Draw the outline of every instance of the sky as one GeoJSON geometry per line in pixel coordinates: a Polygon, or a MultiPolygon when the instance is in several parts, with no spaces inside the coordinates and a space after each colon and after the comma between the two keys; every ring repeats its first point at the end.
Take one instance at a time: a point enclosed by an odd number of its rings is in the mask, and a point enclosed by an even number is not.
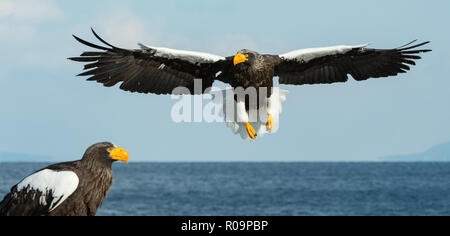
{"type": "Polygon", "coordinates": [[[132,161],[221,161],[374,161],[383,156],[422,152],[432,146],[450,141],[450,46],[450,33],[448,29],[450,2],[442,0],[428,1],[298,1],[115,1],[0,0],[0,109],[0,152],[33,154],[50,157],[59,161],[79,159],[87,147],[97,142],[110,141],[129,150],[132,161]],[[425,55],[411,71],[398,77],[357,82],[351,79],[348,83],[342,84],[307,86],[280,86],[289,90],[278,132],[252,143],[243,141],[221,123],[174,123],[171,119],[171,109],[175,102],[170,96],[134,94],[83,80],[75,75],[81,72],[82,65],[65,59],[77,55],[88,48],[77,43],[70,35],[74,34],[91,41],[96,41],[89,31],[91,26],[108,41],[120,47],[137,48],[136,42],[162,47],[206,52],[229,57],[244,47],[264,53],[280,54],[303,48],[370,43],[373,48],[395,48],[413,40],[432,41],[433,52],[425,55]]]}

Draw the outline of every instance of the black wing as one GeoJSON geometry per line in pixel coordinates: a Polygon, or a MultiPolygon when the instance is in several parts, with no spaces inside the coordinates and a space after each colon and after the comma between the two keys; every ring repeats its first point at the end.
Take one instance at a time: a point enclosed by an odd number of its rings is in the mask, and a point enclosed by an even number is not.
{"type": "Polygon", "coordinates": [[[205,91],[194,91],[194,85],[195,79],[201,79],[203,90],[212,86],[216,75],[221,69],[221,65],[226,58],[210,54],[161,48],[154,48],[141,45],[142,50],[129,50],[116,47],[108,43],[101,38],[92,30],[94,36],[108,47],[101,46],[90,43],[74,36],[76,40],[85,45],[101,51],[85,52],[79,57],[69,58],[70,60],[87,63],[83,68],[87,71],[78,75],[80,76],[90,76],[87,81],[97,81],[107,87],[111,87],[123,81],[120,87],[123,90],[133,92],[163,94],[171,94],[175,88],[182,87],[189,89],[189,92],[177,91],[176,94],[198,94],[205,91]]]}
{"type": "Polygon", "coordinates": [[[364,48],[367,45],[359,46],[342,46],[325,48],[301,50],[281,55],[280,54],[281,61],[276,68],[276,74],[280,78],[279,82],[282,84],[302,85],[307,84],[328,84],[338,82],[347,82],[349,73],[355,80],[360,81],[375,78],[394,76],[400,73],[405,73],[409,70],[411,65],[416,65],[415,60],[422,59],[418,54],[432,51],[427,49],[421,50],[415,48],[428,44],[430,42],[426,42],[411,46],[414,41],[400,48],[385,50],[364,48]]]}
{"type": "MultiPolygon", "coordinates": [[[[79,164],[78,160],[77,162],[70,162],[55,164],[35,172],[24,179],[16,185],[12,187],[10,193],[8,193],[0,203],[0,216],[47,216],[68,198],[77,189],[78,183],[78,177],[76,177],[76,184],[74,183],[74,179],[59,175],[55,176],[54,174],[63,171],[69,171],[74,173],[74,169],[79,164]],[[63,190],[56,191],[55,187],[47,181],[54,179],[53,183],[63,183],[65,189],[63,190]],[[44,191],[43,186],[46,186],[44,191]],[[45,182],[41,181],[45,179],[45,182]],[[28,184],[25,186],[25,182],[28,184]]],[[[59,188],[62,186],[57,186],[59,188]]]]}
{"type": "Polygon", "coordinates": [[[51,193],[47,194],[36,190],[23,189],[19,191],[15,185],[11,190],[11,192],[5,196],[3,200],[0,204],[0,216],[44,216],[50,214],[50,205],[46,205],[41,203],[41,201],[52,202],[54,198],[51,193]]]}

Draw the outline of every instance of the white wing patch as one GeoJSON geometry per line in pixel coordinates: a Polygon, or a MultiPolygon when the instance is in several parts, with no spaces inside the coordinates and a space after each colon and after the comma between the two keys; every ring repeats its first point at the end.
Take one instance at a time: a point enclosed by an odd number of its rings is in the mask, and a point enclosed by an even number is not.
{"type": "Polygon", "coordinates": [[[225,58],[223,57],[207,53],[190,51],[171,49],[170,48],[154,47],[147,46],[143,44],[139,43],[138,45],[144,50],[156,50],[155,56],[162,57],[170,59],[176,59],[185,60],[190,62],[194,64],[211,63],[216,62],[220,60],[225,60],[225,58]]]}
{"type": "Polygon", "coordinates": [[[284,54],[280,55],[280,57],[290,60],[293,60],[308,62],[316,58],[327,56],[340,54],[344,54],[354,49],[367,47],[370,44],[363,44],[365,45],[349,46],[339,46],[327,47],[317,48],[303,49],[294,51],[284,54]]]}
{"type": "Polygon", "coordinates": [[[50,212],[55,209],[71,195],[74,193],[78,186],[79,182],[79,178],[74,172],[70,171],[60,171],[60,172],[47,169],[43,170],[31,175],[20,182],[17,186],[17,190],[20,191],[26,188],[28,192],[32,190],[39,191],[43,193],[39,200],[40,204],[47,206],[47,204],[50,204],[50,212]],[[46,196],[51,193],[54,198],[51,203],[46,203],[46,196]]]}

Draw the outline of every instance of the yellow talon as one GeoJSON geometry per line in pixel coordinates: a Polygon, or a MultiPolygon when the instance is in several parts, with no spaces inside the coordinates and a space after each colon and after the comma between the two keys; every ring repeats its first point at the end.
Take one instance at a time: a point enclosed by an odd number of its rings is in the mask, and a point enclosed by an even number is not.
{"type": "Polygon", "coordinates": [[[254,140],[256,139],[256,132],[252,126],[247,122],[246,125],[246,127],[249,137],[254,140]]]}
{"type": "Polygon", "coordinates": [[[270,130],[268,131],[272,133],[274,128],[274,122],[273,117],[270,113],[268,116],[268,120],[266,124],[266,127],[270,130]]]}

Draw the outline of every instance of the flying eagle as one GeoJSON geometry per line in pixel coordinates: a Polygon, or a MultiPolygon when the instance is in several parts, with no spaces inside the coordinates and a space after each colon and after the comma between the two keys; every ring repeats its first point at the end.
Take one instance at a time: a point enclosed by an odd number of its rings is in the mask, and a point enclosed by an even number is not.
{"type": "Polygon", "coordinates": [[[128,162],[130,156],[124,149],[117,147],[110,143],[99,143],[89,147],[80,161],[55,164],[47,167],[32,174],[13,187],[0,204],[0,216],[95,216],[98,208],[103,202],[112,183],[113,179],[112,163],[116,161],[123,161],[128,162]]]}
{"type": "Polygon", "coordinates": [[[249,111],[252,107],[247,96],[235,96],[237,113],[240,121],[235,123],[234,132],[243,131],[248,139],[256,139],[262,127],[267,132],[272,132],[276,121],[272,113],[281,112],[281,103],[285,96],[285,90],[277,97],[273,96],[273,77],[279,77],[279,83],[293,85],[318,84],[328,84],[347,81],[350,74],[356,81],[392,76],[407,72],[411,65],[416,65],[415,60],[422,59],[418,54],[432,51],[427,49],[416,49],[430,42],[421,43],[413,45],[416,41],[395,49],[375,49],[367,48],[368,44],[353,46],[340,46],[306,49],[299,50],[280,55],[266,55],[246,49],[239,51],[235,56],[225,57],[205,53],[147,46],[140,44],[141,49],[132,50],[115,47],[101,38],[92,30],[96,38],[106,46],[101,46],[86,41],[74,36],[77,41],[100,51],[85,52],[79,57],[69,58],[70,60],[87,63],[84,67],[85,71],[78,76],[89,76],[88,81],[96,81],[109,88],[121,82],[120,89],[132,92],[162,94],[174,94],[177,88],[182,87],[187,88],[185,94],[199,94],[206,93],[216,80],[229,84],[234,88],[255,88],[258,96],[254,109],[258,110],[262,107],[266,107],[266,117],[260,117],[264,122],[251,123],[248,117],[249,111]],[[201,79],[201,90],[194,90],[196,79],[201,79]],[[261,88],[267,88],[267,92],[261,96],[259,92],[261,88]],[[261,127],[253,127],[255,124],[261,127]]]}

